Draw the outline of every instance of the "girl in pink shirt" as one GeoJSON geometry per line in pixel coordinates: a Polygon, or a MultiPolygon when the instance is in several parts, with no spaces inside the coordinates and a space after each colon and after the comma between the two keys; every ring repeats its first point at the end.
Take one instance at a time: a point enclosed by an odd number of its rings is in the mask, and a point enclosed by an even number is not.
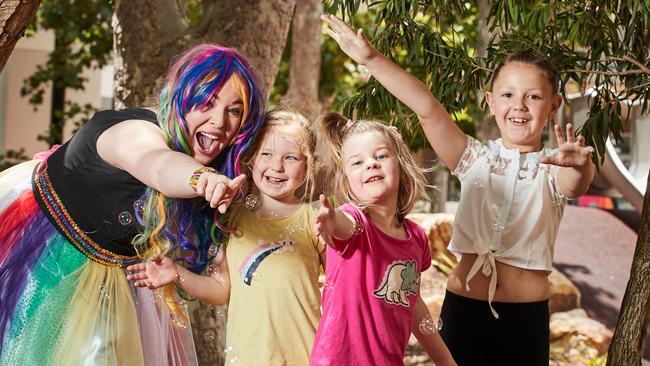
{"type": "MultiPolygon", "coordinates": [[[[327,245],[326,283],[323,288],[322,302],[323,312],[312,350],[310,365],[402,365],[410,333],[414,334],[436,365],[457,365],[442,340],[427,308],[419,293],[420,274],[432,264],[427,238],[423,229],[406,217],[419,198],[425,195],[426,180],[422,170],[415,162],[397,129],[378,121],[365,120],[354,123],[337,113],[328,113],[319,120],[320,135],[329,152],[330,164],[334,171],[334,195],[338,202],[348,202],[337,209],[331,207],[324,195],[320,196],[321,209],[315,215],[314,231],[327,245]]],[[[327,31],[340,44],[340,38],[334,32],[345,28],[327,31]]]]}
{"type": "Polygon", "coordinates": [[[422,171],[414,161],[397,130],[378,121],[360,121],[353,123],[336,113],[329,113],[320,119],[320,126],[330,151],[331,164],[335,169],[335,196],[341,202],[350,202],[334,210],[322,194],[320,198],[321,207],[315,216],[315,231],[328,245],[327,251],[326,284],[323,290],[323,312],[312,351],[310,365],[391,365],[402,364],[409,337],[412,331],[437,365],[456,365],[436,330],[428,310],[419,293],[420,273],[432,265],[427,239],[422,228],[405,217],[420,196],[424,195],[425,179],[422,171]]]}

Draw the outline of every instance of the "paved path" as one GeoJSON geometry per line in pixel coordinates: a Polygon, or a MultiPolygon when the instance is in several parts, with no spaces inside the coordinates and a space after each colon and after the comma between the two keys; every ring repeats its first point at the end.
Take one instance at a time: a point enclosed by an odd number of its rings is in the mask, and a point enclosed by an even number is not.
{"type": "MultiPolygon", "coordinates": [[[[571,206],[567,206],[560,227],[556,243],[554,261],[555,267],[568,277],[582,292],[582,306],[589,315],[614,330],[627,283],[637,238],[637,234],[622,222],[612,215],[600,209],[571,206]]],[[[645,358],[650,358],[650,341],[646,336],[645,358]]]]}

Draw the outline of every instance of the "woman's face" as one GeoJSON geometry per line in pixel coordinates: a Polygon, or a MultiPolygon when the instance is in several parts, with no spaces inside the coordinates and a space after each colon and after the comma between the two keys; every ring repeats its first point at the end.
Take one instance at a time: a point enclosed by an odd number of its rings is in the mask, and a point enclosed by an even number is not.
{"type": "Polygon", "coordinates": [[[204,165],[210,164],[229,144],[239,129],[243,110],[243,102],[233,86],[231,82],[226,82],[218,93],[201,109],[195,109],[186,115],[186,119],[189,128],[190,144],[193,158],[200,163],[204,165]]]}
{"type": "Polygon", "coordinates": [[[511,62],[504,66],[494,82],[492,91],[485,94],[491,112],[494,116],[501,133],[502,141],[507,148],[519,148],[521,152],[528,152],[540,150],[541,144],[541,136],[548,120],[554,117],[562,101],[561,97],[555,93],[545,71],[532,64],[520,62],[511,62]]]}

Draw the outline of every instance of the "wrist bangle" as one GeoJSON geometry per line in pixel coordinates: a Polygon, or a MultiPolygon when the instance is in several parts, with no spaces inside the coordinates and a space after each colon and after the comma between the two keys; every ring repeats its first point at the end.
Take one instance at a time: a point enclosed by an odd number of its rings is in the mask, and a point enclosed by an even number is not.
{"type": "Polygon", "coordinates": [[[193,173],[188,182],[190,188],[195,192],[197,192],[197,184],[200,177],[203,173],[215,173],[217,172],[214,168],[210,167],[202,167],[193,171],[193,173]]]}
{"type": "Polygon", "coordinates": [[[174,282],[177,284],[183,283],[185,280],[185,278],[181,276],[178,263],[175,267],[176,271],[175,278],[174,282]]]}

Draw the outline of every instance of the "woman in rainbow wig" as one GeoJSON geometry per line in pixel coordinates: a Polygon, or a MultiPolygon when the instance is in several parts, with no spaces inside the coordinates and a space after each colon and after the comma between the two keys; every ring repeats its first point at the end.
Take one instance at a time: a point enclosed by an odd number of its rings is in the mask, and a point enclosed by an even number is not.
{"type": "Polygon", "coordinates": [[[159,254],[165,254],[187,269],[198,273],[215,253],[221,234],[214,226],[214,216],[225,211],[243,182],[237,162],[246,151],[263,118],[263,98],[248,62],[239,53],[227,48],[204,44],[195,47],[180,56],[170,69],[161,93],[158,113],[148,109],[128,109],[99,112],[66,143],[49,155],[19,165],[0,173],[0,365],[184,365],[197,363],[186,308],[173,283],[155,292],[146,288],[136,288],[126,280],[126,266],[159,254]]]}

